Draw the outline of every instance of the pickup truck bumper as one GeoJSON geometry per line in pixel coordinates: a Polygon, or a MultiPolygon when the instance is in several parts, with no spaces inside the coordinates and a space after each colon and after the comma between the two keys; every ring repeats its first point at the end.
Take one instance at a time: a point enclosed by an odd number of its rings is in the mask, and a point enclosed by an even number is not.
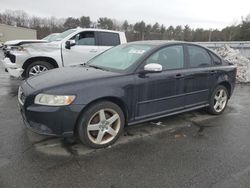
{"type": "Polygon", "coordinates": [[[6,68],[8,72],[11,76],[16,77],[18,78],[19,76],[20,78],[24,70],[15,63],[12,63],[9,58],[5,58],[2,60],[5,70],[6,68]]]}

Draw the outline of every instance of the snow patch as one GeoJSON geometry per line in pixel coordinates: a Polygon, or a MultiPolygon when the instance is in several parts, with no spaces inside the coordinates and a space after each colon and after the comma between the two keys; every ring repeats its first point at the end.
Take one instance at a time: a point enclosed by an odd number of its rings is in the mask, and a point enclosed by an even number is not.
{"type": "Polygon", "coordinates": [[[230,46],[225,44],[225,45],[219,48],[215,49],[215,52],[219,54],[221,57],[237,66],[237,77],[236,75],[237,82],[242,83],[246,83],[250,82],[250,60],[245,57],[241,54],[239,50],[237,50],[230,48],[230,46]]]}

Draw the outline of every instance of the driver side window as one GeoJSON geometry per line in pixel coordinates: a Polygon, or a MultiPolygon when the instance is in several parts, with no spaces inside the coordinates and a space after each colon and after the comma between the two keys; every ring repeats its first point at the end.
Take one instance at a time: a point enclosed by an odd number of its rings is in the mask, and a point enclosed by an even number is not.
{"type": "Polygon", "coordinates": [[[95,37],[94,32],[90,31],[86,32],[87,31],[83,32],[82,32],[73,37],[72,39],[75,40],[77,46],[78,45],[92,45],[90,46],[96,45],[95,37]]]}
{"type": "Polygon", "coordinates": [[[184,63],[183,46],[181,45],[172,45],[174,46],[169,46],[162,49],[161,49],[153,54],[146,60],[146,64],[155,63],[162,65],[163,70],[179,69],[184,68],[184,63]]]}

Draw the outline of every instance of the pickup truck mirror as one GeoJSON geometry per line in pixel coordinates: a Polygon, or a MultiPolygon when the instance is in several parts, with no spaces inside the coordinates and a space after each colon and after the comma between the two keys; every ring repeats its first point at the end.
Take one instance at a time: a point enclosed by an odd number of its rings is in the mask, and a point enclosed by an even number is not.
{"type": "Polygon", "coordinates": [[[68,40],[67,42],[66,40],[65,47],[66,49],[70,49],[72,45],[73,47],[76,43],[75,40],[68,40]]]}
{"type": "Polygon", "coordinates": [[[162,70],[162,65],[161,65],[157,63],[151,63],[144,66],[144,71],[147,72],[152,72],[150,73],[157,72],[161,72],[162,70]]]}

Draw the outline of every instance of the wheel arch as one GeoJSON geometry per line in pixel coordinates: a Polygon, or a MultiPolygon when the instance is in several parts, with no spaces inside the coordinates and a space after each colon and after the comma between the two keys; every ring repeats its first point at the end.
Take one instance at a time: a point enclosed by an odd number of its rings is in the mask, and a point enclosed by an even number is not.
{"type": "Polygon", "coordinates": [[[38,61],[44,61],[50,63],[54,68],[58,68],[59,67],[56,61],[52,58],[50,57],[41,56],[37,57],[34,57],[27,59],[24,63],[22,67],[25,71],[26,69],[30,64],[30,63],[38,61]]]}
{"type": "Polygon", "coordinates": [[[231,91],[232,87],[230,83],[227,81],[223,81],[219,83],[218,84],[218,85],[222,85],[222,86],[226,87],[226,88],[228,92],[229,98],[231,97],[231,91]]]}

